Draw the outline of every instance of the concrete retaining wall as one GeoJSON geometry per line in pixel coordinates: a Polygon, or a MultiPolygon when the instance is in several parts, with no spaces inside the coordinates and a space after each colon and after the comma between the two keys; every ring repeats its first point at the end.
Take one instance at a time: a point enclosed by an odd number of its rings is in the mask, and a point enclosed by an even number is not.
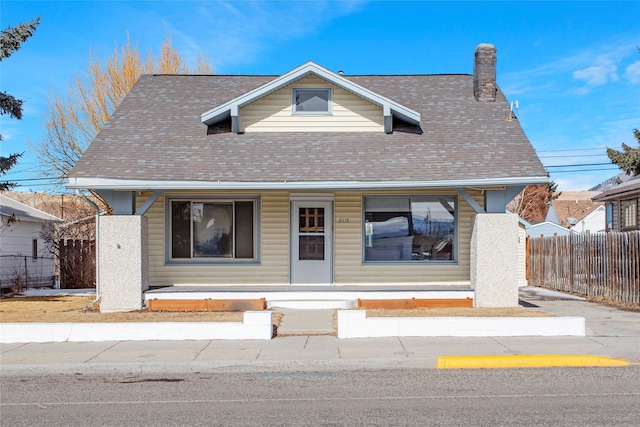
{"type": "Polygon", "coordinates": [[[93,322],[81,323],[0,323],[0,343],[47,342],[76,342],[109,341],[182,340],[241,339],[251,339],[270,340],[273,334],[272,317],[272,311],[249,311],[244,313],[243,322],[144,322],[98,323],[93,322]]]}
{"type": "Polygon", "coordinates": [[[513,317],[509,318],[501,317],[375,317],[367,318],[365,310],[338,310],[338,338],[393,337],[405,337],[409,336],[422,337],[448,336],[457,337],[524,336],[586,336],[585,318],[580,317],[513,317]]]}

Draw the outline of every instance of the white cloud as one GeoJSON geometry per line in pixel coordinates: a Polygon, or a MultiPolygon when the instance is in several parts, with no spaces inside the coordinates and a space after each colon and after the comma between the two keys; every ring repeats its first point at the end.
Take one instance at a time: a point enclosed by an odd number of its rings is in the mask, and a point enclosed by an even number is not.
{"type": "Polygon", "coordinates": [[[590,86],[598,86],[612,81],[613,82],[618,81],[617,67],[613,60],[609,57],[601,54],[596,60],[595,64],[586,68],[572,72],[574,79],[583,80],[590,86]]]}
{"type": "Polygon", "coordinates": [[[640,83],[640,61],[636,61],[636,62],[628,66],[625,71],[625,78],[626,78],[632,83],[637,84],[635,83],[640,83]]]}
{"type": "MultiPolygon", "coordinates": [[[[558,97],[568,93],[582,95],[589,93],[592,87],[619,80],[618,69],[622,62],[628,59],[637,52],[636,48],[637,42],[634,37],[620,37],[620,38],[608,40],[600,44],[588,46],[581,50],[568,53],[567,55],[518,72],[506,73],[499,79],[504,82],[501,86],[507,95],[527,93],[534,97],[545,93],[549,90],[554,91],[558,97]],[[586,83],[586,86],[572,89],[566,81],[573,78],[573,82],[586,83]],[[541,85],[545,86],[545,90],[540,90],[541,85]]],[[[624,78],[629,78],[626,73],[624,78]]],[[[632,72],[636,71],[632,67],[632,72]]]]}
{"type": "Polygon", "coordinates": [[[332,20],[358,11],[364,3],[357,1],[339,2],[329,1],[297,2],[248,2],[219,2],[185,3],[193,7],[186,7],[183,12],[168,19],[170,30],[175,36],[174,40],[178,49],[188,57],[195,58],[199,52],[206,54],[213,64],[216,72],[224,73],[230,71],[237,65],[252,62],[271,45],[306,36],[321,31],[322,27],[332,20]]]}

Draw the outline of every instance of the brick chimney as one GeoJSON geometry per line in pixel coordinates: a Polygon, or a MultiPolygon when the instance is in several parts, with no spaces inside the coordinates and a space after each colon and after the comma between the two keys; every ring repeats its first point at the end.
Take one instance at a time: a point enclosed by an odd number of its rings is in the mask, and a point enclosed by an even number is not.
{"type": "Polygon", "coordinates": [[[496,78],[496,67],[497,49],[491,44],[482,43],[477,46],[475,51],[474,70],[473,74],[474,94],[476,101],[483,102],[495,102],[497,89],[496,78]]]}

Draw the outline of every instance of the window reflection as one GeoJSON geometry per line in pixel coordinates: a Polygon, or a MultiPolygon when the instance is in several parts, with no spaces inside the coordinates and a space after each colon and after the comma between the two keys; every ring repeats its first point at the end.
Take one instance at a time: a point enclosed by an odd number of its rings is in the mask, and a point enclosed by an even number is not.
{"type": "Polygon", "coordinates": [[[371,196],[365,198],[365,228],[364,232],[365,240],[365,261],[421,261],[440,260],[449,261],[454,260],[455,253],[454,246],[456,198],[451,196],[371,196]]]}

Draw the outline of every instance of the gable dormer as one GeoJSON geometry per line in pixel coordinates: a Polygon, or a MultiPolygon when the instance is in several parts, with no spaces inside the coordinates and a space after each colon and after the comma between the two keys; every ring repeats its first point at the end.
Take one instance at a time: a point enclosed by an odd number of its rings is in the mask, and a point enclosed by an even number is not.
{"type": "Polygon", "coordinates": [[[268,83],[227,102],[202,114],[202,122],[211,128],[231,119],[231,131],[236,133],[253,132],[379,132],[392,133],[394,117],[409,124],[418,125],[420,121],[420,113],[415,111],[352,82],[341,75],[332,72],[312,62],[308,62],[268,83]]]}

